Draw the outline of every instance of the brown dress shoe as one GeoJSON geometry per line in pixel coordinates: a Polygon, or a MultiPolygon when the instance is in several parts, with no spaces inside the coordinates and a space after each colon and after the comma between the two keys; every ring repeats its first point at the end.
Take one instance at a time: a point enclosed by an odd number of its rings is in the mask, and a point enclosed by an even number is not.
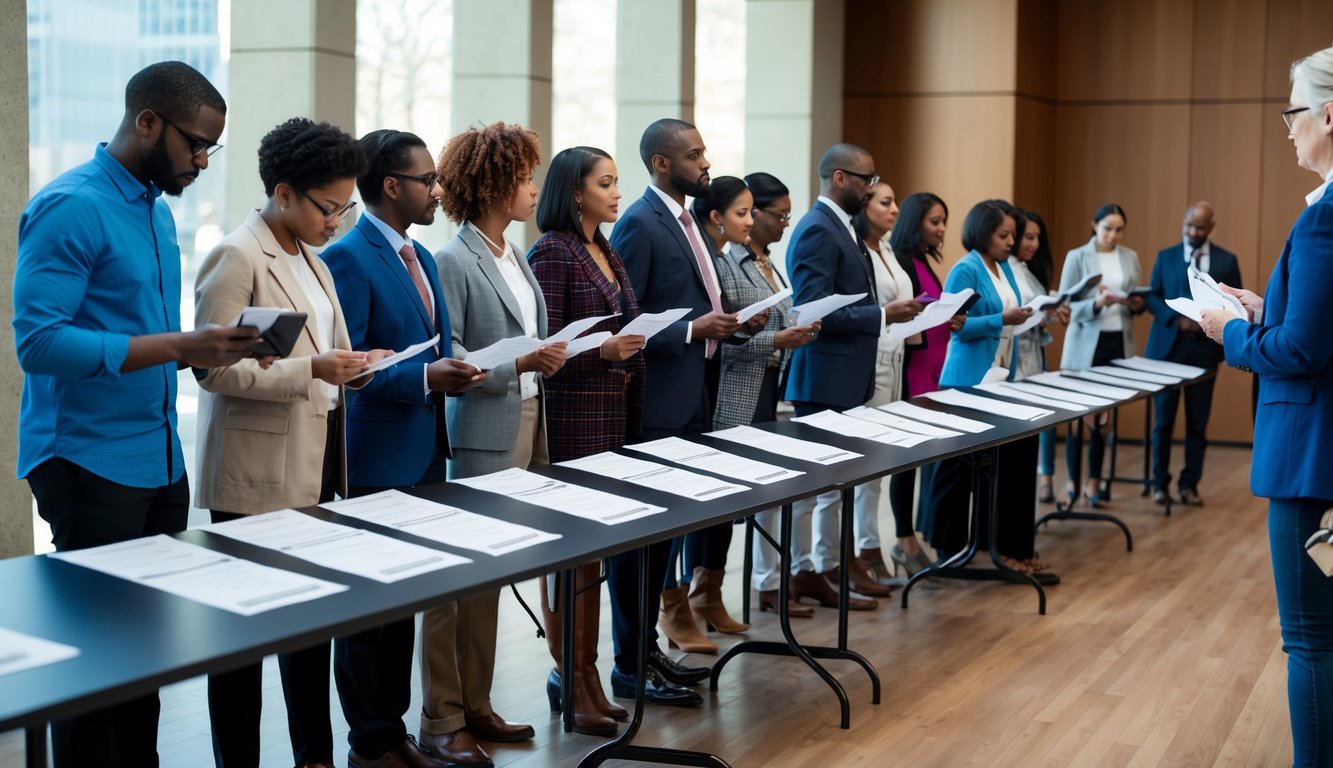
{"type": "MultiPolygon", "coordinates": [[[[761,590],[757,593],[759,597],[758,604],[761,612],[770,610],[778,613],[779,590],[761,590]]],[[[814,609],[800,604],[789,597],[788,602],[788,616],[792,618],[809,618],[814,616],[814,609]]]]}
{"type": "Polygon", "coordinates": [[[1187,506],[1196,507],[1203,505],[1203,501],[1195,489],[1182,489],[1179,493],[1181,503],[1187,506]]]}
{"type": "MultiPolygon", "coordinates": [[[[868,564],[854,556],[848,570],[849,586],[852,591],[868,597],[890,597],[893,590],[889,587],[878,584],[870,577],[868,564]]],[[[839,580],[839,568],[835,568],[821,575],[831,584],[837,584],[839,580]]]]}
{"type": "MultiPolygon", "coordinates": [[[[802,571],[791,576],[790,587],[790,594],[792,599],[798,601],[805,596],[816,600],[823,607],[838,608],[838,594],[822,576],[811,571],[802,571]]],[[[877,608],[877,602],[872,599],[861,599],[848,595],[848,610],[872,610],[877,608]]]]}
{"type": "Polygon", "coordinates": [[[432,762],[423,764],[432,768],[443,766],[447,768],[495,768],[490,757],[467,729],[463,728],[451,733],[441,734],[420,733],[420,742],[424,752],[429,755],[432,762]]]}
{"type": "Polygon", "coordinates": [[[416,740],[408,734],[398,747],[375,759],[370,759],[360,755],[353,750],[348,752],[348,768],[452,768],[453,764],[437,759],[427,751],[421,749],[416,740]]]}
{"type": "Polygon", "coordinates": [[[477,738],[482,740],[507,743],[524,741],[531,739],[536,735],[532,725],[513,723],[509,723],[496,713],[483,716],[465,716],[466,729],[477,738]]]}

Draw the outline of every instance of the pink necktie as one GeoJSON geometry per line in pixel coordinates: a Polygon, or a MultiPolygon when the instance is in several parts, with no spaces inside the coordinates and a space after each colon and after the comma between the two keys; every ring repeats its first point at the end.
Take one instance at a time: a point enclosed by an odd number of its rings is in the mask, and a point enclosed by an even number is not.
{"type": "MultiPolygon", "coordinates": [[[[694,255],[702,279],[709,297],[710,303],[713,311],[721,312],[722,308],[719,291],[707,262],[707,256],[695,232],[694,221],[690,212],[686,209],[679,217],[694,255]]],[[[709,338],[706,342],[706,357],[711,359],[715,353],[718,342],[709,338]]]]}
{"type": "Polygon", "coordinates": [[[419,265],[417,254],[412,244],[408,243],[400,249],[399,254],[406,266],[432,324],[434,323],[433,307],[429,297],[429,293],[419,265]]]}

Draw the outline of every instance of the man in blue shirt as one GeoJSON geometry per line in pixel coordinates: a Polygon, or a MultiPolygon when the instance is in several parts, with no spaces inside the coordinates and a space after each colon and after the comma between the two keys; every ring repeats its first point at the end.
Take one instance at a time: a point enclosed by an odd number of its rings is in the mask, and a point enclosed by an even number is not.
{"type": "MultiPolygon", "coordinates": [[[[25,373],[21,406],[17,476],[29,480],[41,516],[50,524],[57,551],[86,548],[158,533],[174,533],[186,528],[189,497],[175,410],[177,369],[185,366],[212,367],[230,364],[247,355],[258,335],[254,329],[212,327],[180,332],[180,254],[172,215],[161,194],[179,195],[206,166],[224,126],[225,102],[213,86],[197,71],[180,62],[162,62],[139,71],[126,86],[126,111],[112,142],[97,147],[92,160],[61,175],[32,199],[20,219],[13,297],[17,357],[25,373]]],[[[131,702],[52,724],[55,766],[157,766],[156,737],[159,702],[155,693],[131,702]]]]}

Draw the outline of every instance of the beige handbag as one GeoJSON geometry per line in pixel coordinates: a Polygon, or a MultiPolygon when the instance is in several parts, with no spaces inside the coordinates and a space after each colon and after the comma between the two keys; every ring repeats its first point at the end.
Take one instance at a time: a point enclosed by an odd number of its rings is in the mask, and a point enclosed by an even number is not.
{"type": "Polygon", "coordinates": [[[1307,541],[1305,545],[1307,553],[1326,576],[1333,576],[1333,506],[1324,513],[1321,522],[1321,528],[1314,533],[1307,541]]]}

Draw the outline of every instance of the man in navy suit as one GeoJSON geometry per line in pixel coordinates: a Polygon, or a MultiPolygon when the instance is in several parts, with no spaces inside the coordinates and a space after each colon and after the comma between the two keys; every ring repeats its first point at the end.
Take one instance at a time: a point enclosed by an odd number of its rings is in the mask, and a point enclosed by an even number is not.
{"type": "MultiPolygon", "coordinates": [[[[484,376],[476,367],[451,358],[451,330],[431,251],[407,236],[409,225],[432,223],[440,194],[433,160],[423,140],[411,133],[379,129],[359,140],[369,159],[369,170],[357,182],[366,210],[352,231],[322,253],[333,277],[354,350],[403,349],[439,336],[439,343],[416,356],[380,372],[348,402],[346,452],[351,496],[362,495],[387,488],[445,481],[445,460],[449,453],[443,396],[476,385],[484,376]]],[[[445,735],[422,731],[423,745],[408,735],[402,719],[410,704],[414,620],[409,617],[378,628],[334,640],[334,676],[350,731],[349,767],[410,766],[414,768],[443,768],[456,765],[491,766],[492,762],[465,728],[445,735]]]]}
{"type": "MultiPolygon", "coordinates": [[[[1146,357],[1216,370],[1224,355],[1222,347],[1210,341],[1196,322],[1172,310],[1165,303],[1167,299],[1190,296],[1188,271],[1191,267],[1235,288],[1241,288],[1241,277],[1236,256],[1208,240],[1215,224],[1214,209],[1209,203],[1200,201],[1190,206],[1184,218],[1183,241],[1158,253],[1151,278],[1151,292],[1146,298],[1147,309],[1155,316],[1145,350],[1146,357]]],[[[1202,502],[1197,490],[1202,471],[1206,442],[1206,431],[1215,379],[1211,377],[1184,389],[1186,434],[1185,441],[1185,465],[1177,480],[1181,503],[1198,507],[1202,502]]],[[[1156,420],[1152,438],[1155,501],[1162,505],[1169,497],[1171,441],[1181,389],[1173,388],[1154,397],[1156,420]]]]}
{"type": "MultiPolygon", "coordinates": [[[[827,150],[819,161],[820,197],[795,228],[787,256],[795,306],[836,294],[866,294],[863,298],[824,317],[818,337],[794,351],[789,368],[786,393],[798,416],[829,410],[841,411],[863,405],[873,394],[878,340],[886,323],[905,321],[921,311],[923,305],[909,299],[880,304],[877,298],[870,255],[852,227],[851,218],[863,209],[878,178],[873,158],[863,147],[838,143],[827,150]]],[[[796,520],[812,513],[813,539],[797,524],[791,588],[793,600],[808,596],[829,607],[837,606],[837,596],[825,578],[838,578],[840,493],[833,492],[799,502],[792,508],[796,520]]],[[[871,596],[888,596],[888,588],[854,576],[856,590],[871,596]]],[[[852,598],[848,606],[856,611],[874,609],[876,601],[852,598]]]]}

